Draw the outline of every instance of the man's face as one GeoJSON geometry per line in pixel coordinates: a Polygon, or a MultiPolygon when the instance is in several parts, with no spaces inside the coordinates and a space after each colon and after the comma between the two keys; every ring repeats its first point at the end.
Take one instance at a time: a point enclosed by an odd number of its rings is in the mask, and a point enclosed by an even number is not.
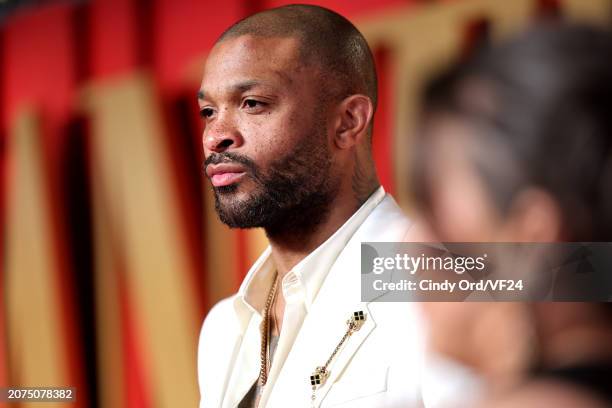
{"type": "Polygon", "coordinates": [[[299,56],[299,41],[293,38],[262,38],[250,36],[241,36],[224,40],[216,45],[207,60],[199,97],[200,110],[204,121],[203,143],[205,155],[205,171],[212,184],[215,194],[216,208],[221,220],[230,226],[242,228],[263,227],[269,230],[284,227],[304,227],[304,223],[315,225],[318,221],[313,215],[324,216],[339,184],[330,179],[332,160],[327,125],[326,108],[320,98],[321,84],[317,82],[317,70],[302,63],[299,56]]]}

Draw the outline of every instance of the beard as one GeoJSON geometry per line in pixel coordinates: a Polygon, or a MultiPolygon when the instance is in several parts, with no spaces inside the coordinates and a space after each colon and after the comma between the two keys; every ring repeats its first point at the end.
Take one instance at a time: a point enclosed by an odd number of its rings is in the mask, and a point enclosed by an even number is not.
{"type": "Polygon", "coordinates": [[[223,163],[239,163],[245,167],[247,176],[256,186],[247,198],[238,199],[239,185],[235,184],[221,187],[213,187],[215,198],[215,209],[222,222],[232,228],[264,228],[268,237],[278,236],[286,232],[299,235],[310,232],[327,219],[334,198],[339,188],[339,179],[330,177],[332,161],[323,127],[318,127],[320,130],[301,138],[297,145],[283,156],[273,161],[264,173],[252,160],[245,156],[228,152],[210,154],[203,165],[223,163]]]}

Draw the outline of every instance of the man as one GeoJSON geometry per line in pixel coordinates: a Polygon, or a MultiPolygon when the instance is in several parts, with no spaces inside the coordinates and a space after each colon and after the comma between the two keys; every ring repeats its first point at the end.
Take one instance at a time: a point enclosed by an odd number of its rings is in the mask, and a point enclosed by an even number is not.
{"type": "Polygon", "coordinates": [[[199,376],[202,407],[302,407],[339,405],[371,407],[400,407],[421,406],[425,397],[421,388],[422,330],[411,304],[360,302],[360,244],[364,241],[400,241],[411,226],[392,198],[384,192],[377,179],[371,151],[372,120],[378,98],[373,58],[364,38],[350,22],[334,12],[315,6],[295,5],[262,12],[236,23],[220,37],[207,59],[198,102],[204,122],[205,171],[214,189],[217,213],[223,222],[234,228],[264,227],[270,244],[248,273],[237,294],[220,302],[209,312],[202,329],[199,348],[199,376]]]}

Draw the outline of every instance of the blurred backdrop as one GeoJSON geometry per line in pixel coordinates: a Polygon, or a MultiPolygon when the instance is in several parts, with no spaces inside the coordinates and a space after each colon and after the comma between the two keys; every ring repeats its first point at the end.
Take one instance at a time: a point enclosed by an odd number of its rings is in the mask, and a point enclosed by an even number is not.
{"type": "MultiPolygon", "coordinates": [[[[222,31],[237,20],[257,11],[289,3],[281,0],[112,0],[68,1],[0,0],[0,220],[2,227],[0,254],[0,386],[78,386],[78,402],[64,406],[117,408],[195,407],[197,402],[196,359],[197,337],[204,315],[214,303],[234,290],[267,241],[261,231],[236,231],[225,228],[215,216],[211,192],[202,173],[201,124],[198,117],[196,99],[202,67],[208,50],[222,31]]],[[[339,12],[355,22],[371,44],[378,65],[380,96],[375,125],[374,149],[380,180],[408,212],[406,163],[419,86],[433,71],[529,24],[549,18],[565,18],[609,25],[612,9],[611,0],[465,0],[443,1],[391,0],[332,0],[315,2],[339,12]]]]}

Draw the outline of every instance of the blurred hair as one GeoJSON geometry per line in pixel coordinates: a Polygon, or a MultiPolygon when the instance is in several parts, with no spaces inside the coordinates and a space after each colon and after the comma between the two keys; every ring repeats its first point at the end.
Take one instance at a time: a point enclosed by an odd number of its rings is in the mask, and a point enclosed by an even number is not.
{"type": "MultiPolygon", "coordinates": [[[[474,143],[494,154],[481,154],[472,160],[491,197],[503,215],[507,211],[516,193],[526,187],[538,187],[551,194],[561,209],[565,239],[572,241],[611,241],[612,233],[612,37],[610,32],[592,27],[562,24],[552,24],[532,29],[520,36],[495,48],[483,50],[473,58],[450,69],[430,82],[424,93],[424,115],[434,120],[437,114],[450,114],[468,126],[474,143]],[[500,162],[499,154],[506,159],[500,162]]],[[[427,151],[429,142],[423,135],[417,143],[413,185],[417,205],[428,209],[431,203],[425,154],[436,154],[427,151]]]]}
{"type": "Polygon", "coordinates": [[[260,37],[296,37],[300,42],[300,52],[303,64],[318,66],[323,80],[317,85],[326,96],[335,99],[341,99],[352,94],[360,93],[369,97],[376,109],[377,101],[377,83],[375,65],[371,51],[364,37],[352,23],[337,13],[322,7],[309,5],[289,5],[254,14],[234,24],[221,35],[217,42],[245,35],[260,37]]]}

